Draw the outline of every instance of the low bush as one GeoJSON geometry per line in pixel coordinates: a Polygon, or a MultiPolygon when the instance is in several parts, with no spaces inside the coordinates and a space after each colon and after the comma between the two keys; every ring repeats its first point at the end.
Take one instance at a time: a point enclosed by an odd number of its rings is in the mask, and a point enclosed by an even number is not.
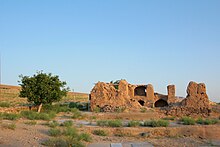
{"type": "Polygon", "coordinates": [[[127,109],[124,107],[117,107],[113,110],[117,113],[121,113],[125,111],[127,109]]]}
{"type": "Polygon", "coordinates": [[[75,102],[70,102],[69,104],[69,108],[76,108],[82,111],[84,111],[88,110],[89,107],[89,103],[75,102]]]}
{"type": "Polygon", "coordinates": [[[50,122],[49,121],[48,126],[52,128],[55,128],[60,125],[59,124],[57,121],[54,120],[50,122]]]}
{"type": "Polygon", "coordinates": [[[169,117],[161,118],[164,120],[175,120],[175,117],[173,116],[169,117]]]}
{"type": "Polygon", "coordinates": [[[141,125],[140,121],[129,121],[127,126],[130,127],[137,127],[141,125]]]}
{"type": "Polygon", "coordinates": [[[43,112],[47,113],[52,111],[56,113],[63,112],[67,112],[72,110],[66,105],[55,104],[53,105],[49,104],[45,104],[44,106],[43,104],[42,112],[43,112]]]}
{"type": "Polygon", "coordinates": [[[55,117],[56,116],[55,112],[52,111],[48,113],[39,113],[32,111],[22,111],[21,114],[22,117],[32,120],[49,120],[55,117]]]}
{"type": "Polygon", "coordinates": [[[71,127],[73,125],[73,121],[71,120],[67,120],[69,121],[65,121],[60,125],[66,127],[71,127]]]}
{"type": "Polygon", "coordinates": [[[146,108],[142,107],[141,110],[142,113],[144,113],[148,110],[146,108]]]}
{"type": "Polygon", "coordinates": [[[10,124],[2,124],[2,127],[6,129],[8,129],[15,130],[16,126],[16,124],[12,123],[10,124]]]}
{"type": "Polygon", "coordinates": [[[98,126],[108,126],[108,121],[106,120],[99,120],[96,122],[98,126]]]}
{"type": "Polygon", "coordinates": [[[193,118],[189,117],[183,117],[181,120],[181,121],[183,124],[184,125],[195,125],[195,120],[193,118]]]}
{"type": "Polygon", "coordinates": [[[94,135],[103,136],[107,136],[109,134],[104,130],[94,130],[93,133],[94,135]]]}
{"type": "Polygon", "coordinates": [[[78,140],[82,140],[87,142],[91,142],[92,140],[91,136],[90,135],[86,133],[83,133],[78,136],[78,140]]]}
{"type": "Polygon", "coordinates": [[[56,137],[61,135],[62,134],[60,129],[52,128],[48,131],[48,132],[50,136],[56,137]]]}
{"type": "Polygon", "coordinates": [[[122,127],[123,125],[122,121],[120,120],[100,120],[96,122],[98,126],[103,126],[116,127],[122,127]]]}
{"type": "Polygon", "coordinates": [[[196,123],[204,125],[208,125],[217,124],[219,121],[216,119],[206,119],[198,118],[196,122],[196,123]]]}
{"type": "Polygon", "coordinates": [[[122,129],[117,129],[113,132],[114,136],[121,137],[131,137],[132,136],[131,132],[127,132],[122,129]]]}
{"type": "Polygon", "coordinates": [[[95,107],[93,111],[96,113],[97,113],[101,112],[101,108],[97,107],[95,107]]]}
{"type": "Polygon", "coordinates": [[[10,107],[10,103],[8,102],[0,102],[0,107],[10,107]]]}
{"type": "Polygon", "coordinates": [[[144,126],[155,127],[167,127],[169,124],[170,123],[166,120],[149,120],[151,121],[146,121],[144,122],[144,126]]]}
{"type": "Polygon", "coordinates": [[[23,123],[26,123],[24,124],[31,125],[36,125],[38,123],[35,121],[27,121],[23,123]]]}
{"type": "Polygon", "coordinates": [[[80,119],[84,117],[82,113],[76,108],[73,108],[71,111],[73,114],[72,118],[75,119],[80,119]]]}
{"type": "Polygon", "coordinates": [[[19,114],[11,113],[0,113],[0,118],[8,120],[16,120],[20,118],[20,115],[19,114]]]}
{"type": "Polygon", "coordinates": [[[67,141],[65,140],[67,139],[59,138],[52,138],[47,140],[43,142],[42,141],[42,145],[52,147],[69,147],[69,145],[67,141]]]}
{"type": "Polygon", "coordinates": [[[64,137],[65,136],[69,136],[73,138],[77,138],[78,136],[78,132],[76,128],[71,127],[67,127],[63,132],[64,137]]]}
{"type": "Polygon", "coordinates": [[[47,140],[42,143],[42,145],[53,147],[85,147],[85,145],[81,142],[74,138],[66,137],[62,137],[60,138],[52,138],[47,140]]]}
{"type": "Polygon", "coordinates": [[[111,127],[122,127],[123,125],[122,121],[120,120],[109,120],[108,122],[108,126],[111,127]]]}

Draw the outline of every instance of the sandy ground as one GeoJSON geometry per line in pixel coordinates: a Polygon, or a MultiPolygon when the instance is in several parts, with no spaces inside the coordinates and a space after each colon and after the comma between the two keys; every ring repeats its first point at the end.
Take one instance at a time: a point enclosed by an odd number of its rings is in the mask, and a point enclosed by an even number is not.
{"type": "MultiPolygon", "coordinates": [[[[161,146],[168,147],[172,146],[176,147],[183,146],[190,147],[205,146],[209,146],[213,145],[220,146],[220,125],[214,125],[212,126],[182,126],[182,130],[186,130],[183,134],[179,136],[175,135],[171,137],[163,136],[163,131],[170,130],[171,134],[176,132],[180,127],[176,127],[160,128],[143,128],[139,127],[135,128],[127,128],[129,127],[121,128],[100,128],[106,130],[111,133],[107,136],[102,137],[90,134],[94,140],[90,143],[112,143],[135,142],[148,142],[156,146],[161,146]],[[129,137],[130,136],[121,137],[117,137],[110,134],[118,129],[122,129],[125,133],[126,131],[136,134],[140,132],[146,132],[153,131],[155,135],[150,137],[144,138],[137,135],[129,137]],[[191,132],[187,130],[193,130],[191,132]]],[[[37,121],[37,125],[31,125],[25,124],[28,120],[21,119],[16,121],[0,120],[0,147],[25,147],[36,146],[34,147],[44,146],[40,143],[49,138],[50,138],[48,134],[49,127],[42,124],[47,122],[45,121],[37,121]],[[4,127],[4,124],[9,124],[15,122],[16,126],[15,130],[8,129],[4,127]]],[[[99,129],[100,127],[88,125],[83,125],[78,128],[80,132],[84,132],[91,133],[95,129],[99,129]]],[[[55,118],[59,121],[63,121],[58,119],[62,117],[55,118]]],[[[75,124],[82,122],[78,120],[75,124]]]]}

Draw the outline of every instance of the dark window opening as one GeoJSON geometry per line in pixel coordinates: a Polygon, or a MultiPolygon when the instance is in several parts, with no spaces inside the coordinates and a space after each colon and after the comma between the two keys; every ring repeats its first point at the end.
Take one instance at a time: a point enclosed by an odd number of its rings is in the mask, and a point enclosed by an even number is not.
{"type": "Polygon", "coordinates": [[[136,87],[134,91],[134,95],[137,96],[146,96],[146,87],[144,86],[138,86],[140,87],[136,87]]]}
{"type": "Polygon", "coordinates": [[[137,101],[141,104],[140,105],[144,106],[145,102],[142,100],[137,101]]]}
{"type": "Polygon", "coordinates": [[[155,107],[164,107],[168,106],[168,105],[167,101],[161,99],[155,102],[155,107]]]}

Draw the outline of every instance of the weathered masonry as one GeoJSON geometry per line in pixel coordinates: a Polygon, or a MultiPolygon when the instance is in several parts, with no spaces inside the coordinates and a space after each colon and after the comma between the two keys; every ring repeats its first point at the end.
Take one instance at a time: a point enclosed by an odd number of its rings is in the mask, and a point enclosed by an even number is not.
{"type": "MultiPolygon", "coordinates": [[[[130,84],[125,80],[121,80],[118,84],[99,82],[95,85],[91,92],[90,97],[91,111],[93,111],[97,108],[104,112],[113,112],[118,109],[137,110],[146,107],[144,108],[164,107],[168,107],[168,106],[173,108],[180,107],[197,109],[201,110],[205,108],[209,109],[209,102],[208,97],[206,93],[206,89],[205,84],[198,84],[194,82],[190,82],[187,89],[187,98],[183,99],[180,99],[175,96],[175,85],[167,85],[167,95],[160,94],[154,92],[154,88],[151,84],[145,85],[134,85],[130,84]]],[[[180,112],[183,109],[181,108],[180,112]]]]}

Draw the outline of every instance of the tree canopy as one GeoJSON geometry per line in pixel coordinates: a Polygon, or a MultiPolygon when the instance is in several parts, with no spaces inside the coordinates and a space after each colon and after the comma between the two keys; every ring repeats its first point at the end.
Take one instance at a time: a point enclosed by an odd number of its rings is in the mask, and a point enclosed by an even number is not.
{"type": "Polygon", "coordinates": [[[60,81],[58,76],[53,76],[51,73],[47,74],[40,71],[33,75],[32,77],[20,75],[19,78],[20,76],[21,81],[18,82],[20,83],[19,85],[21,86],[20,97],[25,97],[27,98],[29,102],[35,102],[33,103],[39,106],[38,111],[39,113],[43,104],[52,104],[52,102],[60,101],[63,96],[67,96],[66,95],[69,89],[64,86],[66,86],[66,82],[62,81],[60,81]]]}

